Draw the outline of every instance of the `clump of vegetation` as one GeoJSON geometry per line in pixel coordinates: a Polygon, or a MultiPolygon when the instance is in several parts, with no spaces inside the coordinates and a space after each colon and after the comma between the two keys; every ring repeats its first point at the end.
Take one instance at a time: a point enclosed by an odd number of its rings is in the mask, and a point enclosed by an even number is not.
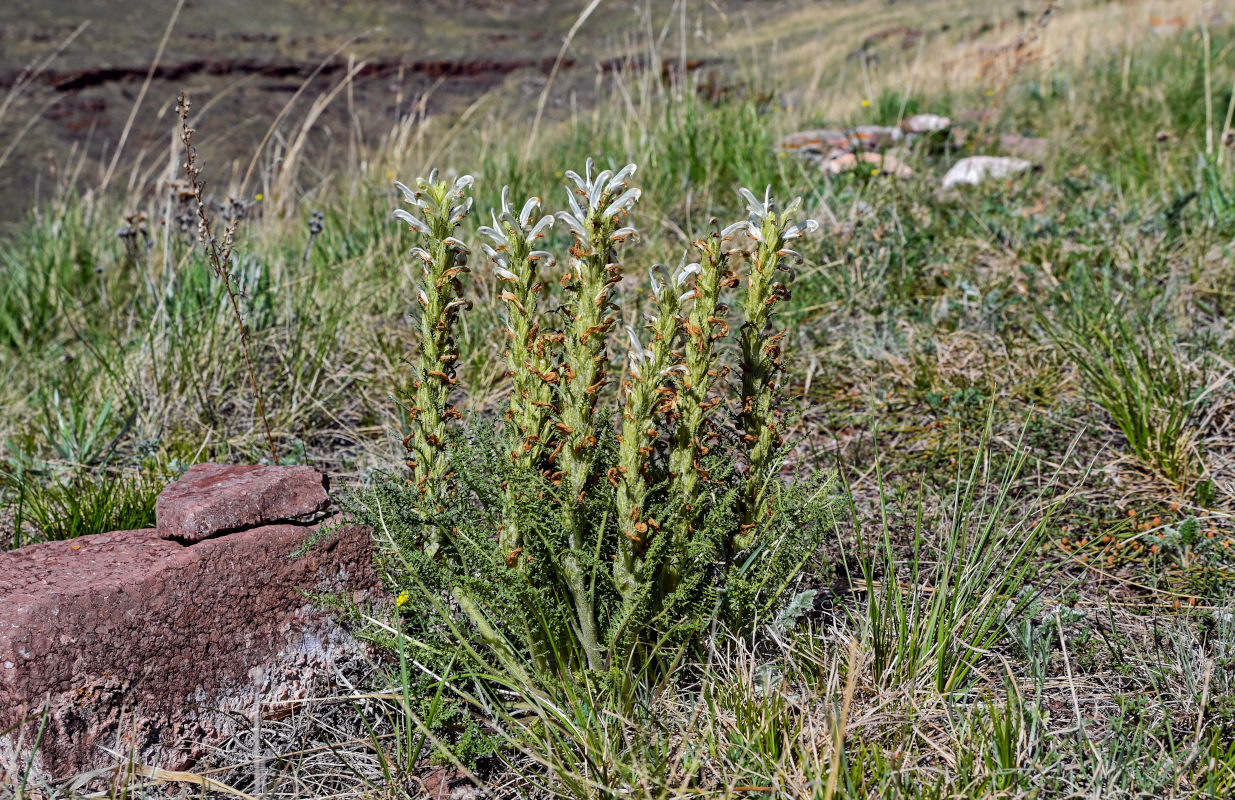
{"type": "Polygon", "coordinates": [[[28,523],[34,530],[33,541],[54,541],[119,530],[135,530],[155,526],[155,502],[165,483],[151,476],[110,475],[103,478],[81,473],[69,476],[63,481],[37,479],[30,475],[16,481],[14,507],[14,547],[31,542],[24,526],[28,523]]]}
{"type": "Polygon", "coordinates": [[[1060,304],[1060,313],[1053,319],[1042,316],[1049,334],[1081,374],[1087,393],[1111,415],[1135,456],[1145,467],[1176,486],[1185,487],[1201,474],[1194,409],[1202,393],[1203,370],[1194,367],[1186,353],[1178,345],[1169,321],[1142,311],[1129,310],[1128,305],[1117,301],[1109,281],[1096,281],[1082,272],[1060,304]]]}
{"type": "Polygon", "coordinates": [[[469,175],[450,182],[420,179],[415,190],[398,184],[408,208],[394,213],[417,234],[420,347],[406,404],[410,477],[394,475],[351,497],[349,511],[377,531],[386,576],[411,613],[390,634],[409,639],[439,666],[463,650],[480,665],[536,686],[591,672],[628,682],[639,663],[681,658],[681,647],[700,654],[705,634],[722,629],[741,632],[773,614],[825,531],[833,501],[826,482],[788,483],[778,473],[785,441],[778,430],[782,332],[774,328],[776,306],[788,296],[798,254],[787,245],[817,227],[813,220],[798,221],[800,200],[781,209],[768,192],[761,201],[744,189],[749,218],[714,231],[693,244],[701,261],[653,268],[643,325],[626,327],[628,350],[616,382],[609,372],[609,351],[621,316],[622,246],[638,238],[630,215],[642,192],[630,184],[636,165],[597,172],[590,159],[583,175],[568,171],[567,209],[539,217],[540,200],[532,196],[515,213],[507,190],[481,232],[496,300],[503,303],[511,390],[502,420],[464,419],[451,403],[458,353],[455,330],[464,309],[470,249],[454,234],[471,207],[469,175]],[[734,396],[718,357],[731,329],[721,291],[741,284],[744,315],[740,325],[740,387],[734,396]],[[560,263],[561,310],[545,311],[550,270],[560,263]],[[569,234],[569,250],[559,261],[548,248],[554,222],[569,234]]]}

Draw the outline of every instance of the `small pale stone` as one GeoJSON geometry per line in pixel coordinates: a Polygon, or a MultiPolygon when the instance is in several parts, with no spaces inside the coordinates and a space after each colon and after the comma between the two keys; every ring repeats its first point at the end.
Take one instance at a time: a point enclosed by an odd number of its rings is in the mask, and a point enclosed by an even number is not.
{"type": "Polygon", "coordinates": [[[945,131],[951,126],[951,118],[934,114],[927,114],[923,113],[910,116],[904,119],[901,126],[906,133],[920,135],[945,131]]]}
{"type": "Polygon", "coordinates": [[[962,185],[976,185],[989,178],[1000,179],[1027,170],[1033,166],[1032,162],[1017,158],[986,156],[974,156],[960,159],[945,175],[942,182],[942,188],[947,189],[962,185]]]}

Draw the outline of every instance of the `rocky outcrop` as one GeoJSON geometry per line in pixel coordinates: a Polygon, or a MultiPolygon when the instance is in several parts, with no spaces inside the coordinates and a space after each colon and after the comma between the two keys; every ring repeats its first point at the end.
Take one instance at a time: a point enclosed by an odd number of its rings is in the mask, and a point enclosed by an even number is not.
{"type": "MultiPolygon", "coordinates": [[[[822,128],[799,131],[781,138],[776,145],[783,152],[792,152],[809,163],[819,166],[825,173],[836,175],[858,169],[870,170],[872,174],[893,175],[905,179],[915,173],[905,162],[901,144],[925,143],[937,149],[950,137],[953,147],[962,148],[970,138],[968,129],[952,126],[951,118],[925,113],[905,117],[898,126],[857,126],[846,129],[822,128]]],[[[976,185],[988,179],[1003,179],[1035,167],[1035,162],[1013,157],[980,155],[959,159],[944,175],[941,186],[944,191],[965,185],[976,185]]],[[[999,147],[1010,153],[1041,161],[1048,155],[1049,143],[1046,139],[1004,133],[998,140],[999,147]]],[[[986,136],[983,141],[993,145],[994,137],[986,136]]]]}
{"type": "Polygon", "coordinates": [[[145,764],[170,769],[183,768],[234,728],[235,712],[248,713],[258,701],[272,702],[319,689],[340,656],[354,655],[358,645],[305,595],[348,592],[358,600],[377,587],[367,529],[343,526],[303,555],[294,555],[318,526],[304,522],[327,507],[324,476],[309,468],[198,466],[159,497],[156,529],[117,532],[35,545],[0,555],[0,732],[27,719],[25,727],[0,740],[0,774],[17,763],[18,749],[28,749],[42,725],[36,763],[43,775],[58,777],[115,762],[102,747],[118,750],[145,764]]]}

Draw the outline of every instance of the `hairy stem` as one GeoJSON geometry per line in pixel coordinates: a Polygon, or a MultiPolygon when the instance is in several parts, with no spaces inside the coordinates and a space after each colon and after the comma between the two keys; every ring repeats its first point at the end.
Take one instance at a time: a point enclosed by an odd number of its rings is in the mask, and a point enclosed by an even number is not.
{"type": "Polygon", "coordinates": [[[606,339],[617,319],[618,306],[612,297],[623,273],[616,261],[616,244],[635,234],[632,228],[619,228],[620,221],[639,196],[638,190],[630,189],[615,197],[625,186],[625,180],[634,170],[633,164],[615,175],[605,171],[592,178],[590,161],[584,177],[568,173],[576,188],[568,188],[571,211],[558,214],[574,235],[569,272],[563,279],[563,287],[574,295],[566,307],[569,323],[563,344],[562,389],[562,413],[557,427],[562,437],[558,456],[569,552],[563,555],[563,563],[576,607],[581,634],[591,668],[601,668],[602,655],[595,609],[588,592],[588,578],[578,558],[584,547],[584,505],[593,467],[593,454],[598,441],[595,432],[595,410],[599,393],[606,384],[606,339]]]}

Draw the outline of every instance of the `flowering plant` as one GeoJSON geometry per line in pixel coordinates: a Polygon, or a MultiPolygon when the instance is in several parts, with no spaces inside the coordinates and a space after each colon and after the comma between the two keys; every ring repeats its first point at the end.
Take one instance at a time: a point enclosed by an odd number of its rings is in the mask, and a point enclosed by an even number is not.
{"type": "Polygon", "coordinates": [[[418,180],[416,191],[396,184],[415,212],[395,211],[417,237],[420,350],[406,407],[409,480],[392,477],[351,498],[350,510],[377,530],[387,577],[399,591],[404,620],[399,631],[431,657],[453,658],[461,645],[472,658],[536,686],[540,679],[560,680],[580,670],[619,672],[637,653],[651,654],[670,642],[698,645],[718,621],[739,632],[775,611],[831,518],[832,499],[825,486],[784,482],[778,474],[784,440],[779,428],[782,332],[774,330],[775,305],[786,298],[801,256],[786,245],[816,228],[812,220],[796,221],[800,200],[779,211],[769,189],[762,201],[743,188],[748,218],[700,237],[676,268],[652,267],[643,321],[614,336],[621,317],[622,249],[639,238],[630,218],[641,193],[631,185],[637,166],[597,171],[590,160],[582,174],[567,172],[566,209],[543,215],[537,196],[512,205],[508,189],[477,233],[502,308],[509,395],[500,422],[464,421],[450,400],[457,387],[454,326],[469,304],[464,298],[469,250],[457,234],[471,207],[471,178],[418,180]],[[741,301],[736,388],[721,358],[731,331],[726,293],[737,290],[741,301]],[[617,381],[611,379],[613,339],[627,342],[617,381]],[[565,254],[555,258],[551,234],[569,236],[565,254]],[[544,310],[556,284],[557,317],[544,310]]]}

